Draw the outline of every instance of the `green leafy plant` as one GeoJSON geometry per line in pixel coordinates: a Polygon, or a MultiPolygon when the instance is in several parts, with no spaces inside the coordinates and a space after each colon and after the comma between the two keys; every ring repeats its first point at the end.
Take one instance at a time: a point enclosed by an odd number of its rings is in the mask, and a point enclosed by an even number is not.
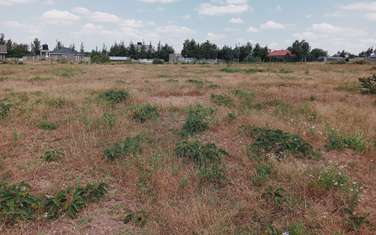
{"type": "Polygon", "coordinates": [[[78,185],[74,188],[68,188],[67,190],[59,192],[54,196],[45,196],[43,203],[43,207],[46,212],[46,217],[49,219],[55,219],[59,217],[65,213],[72,218],[76,218],[79,212],[84,208],[90,203],[96,202],[103,198],[107,192],[107,185],[104,183],[97,184],[89,184],[85,186],[78,185]]]}
{"type": "Polygon", "coordinates": [[[344,173],[337,168],[335,167],[328,167],[322,170],[321,169],[319,176],[317,180],[317,185],[322,188],[326,190],[334,189],[337,188],[344,189],[348,187],[349,179],[349,177],[344,173]]]}
{"type": "Polygon", "coordinates": [[[177,156],[183,158],[189,159],[196,163],[199,169],[198,173],[202,181],[205,181],[215,183],[221,183],[225,178],[224,173],[224,167],[222,163],[222,160],[224,156],[228,155],[227,152],[219,148],[214,144],[203,144],[198,141],[182,141],[177,144],[175,151],[177,156]]]}
{"type": "Polygon", "coordinates": [[[211,101],[216,104],[216,105],[229,107],[233,105],[233,101],[231,97],[226,95],[221,94],[215,95],[217,94],[212,94],[211,97],[211,101]]]}
{"type": "Polygon", "coordinates": [[[237,73],[241,72],[241,69],[240,68],[232,67],[226,67],[220,70],[223,72],[228,73],[237,73]]]}
{"type": "Polygon", "coordinates": [[[200,88],[204,86],[204,81],[195,79],[190,79],[185,82],[187,82],[195,85],[200,88]]]}
{"type": "Polygon", "coordinates": [[[114,144],[113,146],[109,148],[104,151],[104,156],[107,160],[111,160],[111,161],[131,155],[133,155],[137,154],[141,152],[141,144],[144,139],[142,136],[138,135],[138,136],[125,138],[125,140],[119,143],[114,144]]]}
{"type": "Polygon", "coordinates": [[[256,96],[254,92],[247,90],[246,90],[237,89],[232,91],[233,95],[237,97],[240,101],[241,108],[242,107],[249,109],[252,108],[252,107],[255,97],[256,96]]]}
{"type": "Polygon", "coordinates": [[[289,235],[305,235],[309,234],[305,227],[306,226],[302,223],[296,223],[289,225],[288,229],[289,233],[289,235]]]}
{"type": "Polygon", "coordinates": [[[362,134],[359,133],[354,135],[345,135],[341,134],[337,131],[334,129],[329,129],[328,132],[328,142],[325,147],[329,150],[338,150],[351,149],[359,153],[363,153],[366,149],[366,143],[362,134]]]}
{"type": "Polygon", "coordinates": [[[40,121],[38,125],[38,128],[45,130],[56,130],[58,127],[58,125],[49,121],[45,119],[41,121],[40,121]]]}
{"type": "Polygon", "coordinates": [[[137,226],[139,227],[143,227],[146,225],[148,217],[148,215],[144,210],[136,212],[131,212],[126,215],[123,221],[125,225],[131,222],[137,226]]]}
{"type": "Polygon", "coordinates": [[[266,163],[263,163],[256,165],[256,171],[255,175],[251,177],[251,182],[252,180],[253,185],[260,186],[268,180],[272,172],[273,166],[270,164],[266,163]]]}
{"type": "Polygon", "coordinates": [[[1,100],[0,103],[0,120],[6,118],[4,117],[8,116],[9,112],[10,112],[11,108],[12,105],[11,105],[10,101],[6,100],[1,100]]]}
{"type": "Polygon", "coordinates": [[[45,151],[42,155],[41,157],[44,161],[49,162],[59,161],[64,155],[64,153],[62,151],[54,149],[50,149],[50,150],[45,151]]]}
{"type": "Polygon", "coordinates": [[[7,224],[9,223],[12,224],[22,220],[31,220],[35,218],[35,215],[38,210],[40,205],[40,199],[34,196],[30,192],[30,186],[27,184],[22,182],[22,183],[12,185],[4,184],[0,184],[0,221],[1,221],[7,224]]]}
{"type": "Polygon", "coordinates": [[[376,74],[373,75],[367,78],[361,78],[359,79],[361,90],[362,93],[367,94],[376,94],[376,74]]]}
{"type": "Polygon", "coordinates": [[[306,157],[310,158],[317,155],[312,146],[297,135],[288,133],[280,130],[261,128],[250,126],[243,126],[242,131],[248,136],[254,138],[254,143],[249,146],[249,153],[258,155],[271,153],[275,154],[278,158],[282,158],[289,154],[292,154],[298,157],[306,157]]]}
{"type": "Polygon", "coordinates": [[[101,100],[102,100],[111,104],[117,104],[121,103],[125,101],[129,98],[129,94],[127,91],[123,90],[108,90],[99,94],[98,98],[101,100]]]}
{"type": "Polygon", "coordinates": [[[138,122],[143,123],[149,120],[151,120],[159,118],[160,115],[159,114],[158,108],[150,104],[146,104],[144,105],[140,105],[136,107],[132,115],[132,119],[138,122]]]}
{"type": "Polygon", "coordinates": [[[192,135],[200,133],[205,131],[210,128],[209,127],[210,120],[214,111],[213,109],[204,107],[205,106],[200,105],[197,105],[190,107],[187,119],[183,127],[182,131],[182,135],[192,135]]]}
{"type": "Polygon", "coordinates": [[[280,208],[282,205],[286,200],[286,191],[282,188],[280,187],[276,189],[273,189],[273,187],[269,186],[262,196],[265,200],[272,202],[276,207],[280,208]]]}

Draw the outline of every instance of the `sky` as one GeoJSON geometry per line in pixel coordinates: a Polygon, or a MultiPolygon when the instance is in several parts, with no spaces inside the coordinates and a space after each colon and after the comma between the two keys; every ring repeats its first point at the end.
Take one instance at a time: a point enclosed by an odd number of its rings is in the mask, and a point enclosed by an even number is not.
{"type": "Polygon", "coordinates": [[[38,0],[0,0],[0,32],[18,42],[29,43],[36,37],[53,48],[58,40],[62,41],[66,46],[74,43],[77,47],[83,42],[86,50],[101,48],[104,44],[108,46],[116,41],[133,42],[143,41],[155,43],[159,41],[172,45],[175,49],[180,50],[185,39],[193,38],[199,41],[209,40],[221,46],[226,45],[233,46],[249,42],[254,43],[258,42],[273,49],[280,49],[287,48],[296,39],[309,41],[313,48],[322,48],[332,53],[342,49],[355,53],[376,45],[376,1],[341,0],[192,0],[38,0]]]}

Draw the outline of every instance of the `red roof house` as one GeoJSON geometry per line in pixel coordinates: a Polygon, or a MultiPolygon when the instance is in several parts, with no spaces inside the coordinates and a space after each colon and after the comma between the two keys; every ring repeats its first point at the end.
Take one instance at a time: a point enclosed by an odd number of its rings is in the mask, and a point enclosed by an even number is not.
{"type": "Polygon", "coordinates": [[[275,50],[271,52],[270,52],[268,56],[268,57],[273,58],[278,58],[291,57],[294,55],[288,50],[275,50]]]}

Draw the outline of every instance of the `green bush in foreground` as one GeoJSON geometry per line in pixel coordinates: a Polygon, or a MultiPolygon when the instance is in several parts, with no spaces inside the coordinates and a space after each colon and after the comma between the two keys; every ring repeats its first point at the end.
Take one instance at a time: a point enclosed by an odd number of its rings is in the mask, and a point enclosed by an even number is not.
{"type": "Polygon", "coordinates": [[[4,119],[9,113],[11,108],[11,104],[10,102],[6,100],[2,100],[1,102],[0,100],[0,119],[4,119]]]}
{"type": "Polygon", "coordinates": [[[376,94],[376,74],[375,74],[370,77],[366,78],[360,78],[359,80],[362,93],[369,94],[376,94]]]}
{"type": "Polygon", "coordinates": [[[135,110],[132,115],[132,119],[138,122],[143,123],[149,120],[157,119],[160,115],[159,114],[158,108],[150,104],[144,104],[146,105],[141,105],[136,107],[135,110]]]}
{"type": "Polygon", "coordinates": [[[43,120],[39,122],[38,127],[39,128],[43,130],[56,130],[58,127],[58,125],[54,123],[50,122],[47,120],[43,120]]]}
{"type": "Polygon", "coordinates": [[[233,67],[226,67],[220,70],[223,72],[228,73],[237,73],[243,71],[239,68],[233,67]]]}
{"type": "Polygon", "coordinates": [[[190,107],[187,119],[183,127],[182,131],[182,135],[192,135],[203,132],[209,129],[209,125],[211,117],[214,112],[214,110],[210,108],[207,108],[201,105],[198,105],[190,107]]]}
{"type": "Polygon", "coordinates": [[[131,155],[133,155],[137,154],[141,152],[141,144],[144,138],[142,136],[138,135],[138,136],[125,138],[125,140],[119,143],[114,144],[113,146],[109,148],[104,151],[104,156],[107,160],[111,160],[111,161],[131,155]]]}
{"type": "Polygon", "coordinates": [[[268,129],[249,126],[242,127],[242,128],[246,135],[255,139],[254,143],[249,146],[249,154],[266,154],[271,153],[275,154],[278,158],[282,158],[289,154],[292,154],[298,157],[305,157],[312,158],[317,154],[309,143],[305,142],[302,138],[297,135],[288,133],[281,130],[268,129]]]}
{"type": "Polygon", "coordinates": [[[102,100],[111,104],[118,104],[125,101],[129,98],[129,94],[127,91],[123,90],[109,90],[99,94],[98,98],[101,100],[102,100]]]}
{"type": "Polygon", "coordinates": [[[331,128],[328,132],[328,142],[325,147],[329,150],[338,150],[351,149],[359,153],[363,153],[366,149],[366,143],[364,139],[363,135],[359,134],[351,135],[343,135],[341,134],[337,131],[331,128]]]}
{"type": "Polygon", "coordinates": [[[222,163],[222,160],[224,156],[228,155],[227,152],[219,148],[214,144],[203,144],[198,141],[182,141],[177,144],[175,151],[177,156],[181,158],[185,158],[189,159],[193,161],[197,164],[198,168],[198,173],[202,181],[214,183],[222,183],[225,177],[224,167],[222,163]]]}
{"type": "Polygon", "coordinates": [[[64,155],[64,153],[60,151],[55,149],[50,149],[52,150],[48,150],[44,152],[41,158],[45,161],[48,162],[52,162],[60,160],[64,155]]]}
{"type": "Polygon", "coordinates": [[[230,97],[226,95],[218,94],[220,95],[212,94],[211,97],[211,101],[216,104],[216,105],[229,107],[233,105],[233,99],[230,97]]]}
{"type": "Polygon", "coordinates": [[[67,190],[61,191],[52,196],[45,195],[40,197],[32,195],[30,192],[30,186],[25,183],[13,184],[15,185],[0,184],[0,221],[7,224],[13,224],[20,221],[31,220],[38,218],[44,217],[48,219],[56,219],[65,214],[68,214],[71,218],[75,218],[80,211],[90,203],[99,201],[107,192],[107,185],[103,183],[97,184],[89,184],[85,186],[81,186],[79,185],[73,188],[68,188],[67,190]]]}

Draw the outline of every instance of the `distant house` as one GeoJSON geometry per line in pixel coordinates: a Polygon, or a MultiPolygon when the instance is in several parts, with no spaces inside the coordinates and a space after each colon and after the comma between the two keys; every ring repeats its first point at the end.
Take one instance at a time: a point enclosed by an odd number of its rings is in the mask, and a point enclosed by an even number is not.
{"type": "Polygon", "coordinates": [[[43,58],[49,58],[50,54],[50,53],[49,49],[48,44],[44,44],[43,43],[42,48],[40,51],[40,56],[43,58]]]}
{"type": "Polygon", "coordinates": [[[196,61],[192,58],[186,58],[184,57],[180,54],[170,54],[169,57],[169,63],[172,64],[182,63],[186,64],[193,63],[196,61]]]}
{"type": "Polygon", "coordinates": [[[63,47],[59,48],[56,48],[52,51],[49,52],[49,57],[54,60],[67,60],[75,62],[82,62],[85,56],[84,54],[80,53],[75,50],[71,48],[63,47]]]}
{"type": "Polygon", "coordinates": [[[6,55],[7,53],[7,49],[6,45],[0,45],[0,61],[5,61],[6,55]]]}
{"type": "Polygon", "coordinates": [[[268,55],[269,60],[272,61],[287,61],[292,59],[295,58],[295,55],[291,52],[288,50],[273,50],[275,51],[271,51],[268,55]]]}
{"type": "Polygon", "coordinates": [[[131,59],[130,57],[120,56],[111,56],[109,57],[110,61],[115,62],[126,62],[131,60],[131,59]]]}

